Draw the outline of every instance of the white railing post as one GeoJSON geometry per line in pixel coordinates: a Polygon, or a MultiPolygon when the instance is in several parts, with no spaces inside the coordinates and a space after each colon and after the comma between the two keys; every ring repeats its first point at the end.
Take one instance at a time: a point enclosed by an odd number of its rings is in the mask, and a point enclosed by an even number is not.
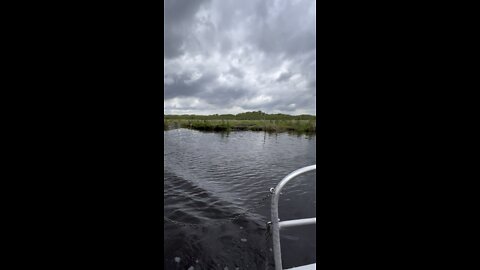
{"type": "Polygon", "coordinates": [[[281,181],[276,187],[273,194],[271,204],[272,232],[273,248],[275,267],[276,270],[282,270],[281,250],[280,243],[280,229],[283,223],[283,227],[294,226],[300,225],[313,224],[316,222],[316,218],[312,219],[307,219],[290,221],[280,222],[279,218],[278,207],[278,203],[281,190],[285,185],[289,181],[298,176],[309,171],[316,170],[316,165],[311,165],[297,170],[289,174],[284,178],[281,181]]]}

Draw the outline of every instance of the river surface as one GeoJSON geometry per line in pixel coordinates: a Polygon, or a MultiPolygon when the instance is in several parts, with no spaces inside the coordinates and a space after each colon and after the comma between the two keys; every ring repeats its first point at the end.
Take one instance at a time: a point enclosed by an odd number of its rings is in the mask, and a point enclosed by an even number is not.
{"type": "MultiPolygon", "coordinates": [[[[183,129],[164,131],[164,269],[231,269],[274,269],[271,237],[266,228],[265,223],[270,220],[270,207],[269,189],[276,186],[281,179],[291,172],[302,167],[316,164],[316,136],[298,135],[243,131],[226,133],[209,133],[183,129]]],[[[283,188],[279,204],[280,220],[316,217],[316,171],[298,177],[283,188]]],[[[281,230],[281,240],[283,267],[287,268],[316,262],[316,226],[310,225],[281,230]]]]}

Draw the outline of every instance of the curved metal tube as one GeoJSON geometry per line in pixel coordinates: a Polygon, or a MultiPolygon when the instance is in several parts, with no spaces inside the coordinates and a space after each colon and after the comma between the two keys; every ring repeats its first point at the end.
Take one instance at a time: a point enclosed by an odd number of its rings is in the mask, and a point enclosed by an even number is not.
{"type": "Polygon", "coordinates": [[[289,227],[300,226],[307,225],[316,224],[316,218],[308,218],[304,219],[298,219],[294,220],[284,221],[279,222],[279,229],[281,229],[289,227]]]}
{"type": "Polygon", "coordinates": [[[275,265],[275,270],[281,270],[282,268],[280,240],[279,229],[280,231],[279,221],[278,204],[280,193],[282,189],[289,181],[298,176],[302,174],[316,169],[316,165],[311,165],[294,171],[286,176],[281,181],[276,187],[273,194],[271,204],[272,231],[273,249],[275,265]]]}

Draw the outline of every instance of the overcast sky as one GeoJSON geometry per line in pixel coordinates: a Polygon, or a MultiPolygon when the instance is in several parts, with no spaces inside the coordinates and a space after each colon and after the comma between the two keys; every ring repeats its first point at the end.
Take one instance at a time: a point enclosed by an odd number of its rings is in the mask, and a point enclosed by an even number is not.
{"type": "Polygon", "coordinates": [[[269,113],[306,114],[316,114],[316,4],[313,0],[164,0],[164,114],[210,114],[237,113],[255,110],[259,110],[269,113]]]}

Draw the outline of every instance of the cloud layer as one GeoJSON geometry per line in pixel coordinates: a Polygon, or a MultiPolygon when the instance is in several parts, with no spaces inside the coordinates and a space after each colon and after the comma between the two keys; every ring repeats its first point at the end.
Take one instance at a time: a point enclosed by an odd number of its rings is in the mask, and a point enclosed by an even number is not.
{"type": "Polygon", "coordinates": [[[270,113],[307,114],[315,114],[316,80],[316,4],[314,0],[250,0],[246,1],[230,0],[164,0],[164,114],[209,114],[236,113],[254,110],[260,110],[270,113]]]}

